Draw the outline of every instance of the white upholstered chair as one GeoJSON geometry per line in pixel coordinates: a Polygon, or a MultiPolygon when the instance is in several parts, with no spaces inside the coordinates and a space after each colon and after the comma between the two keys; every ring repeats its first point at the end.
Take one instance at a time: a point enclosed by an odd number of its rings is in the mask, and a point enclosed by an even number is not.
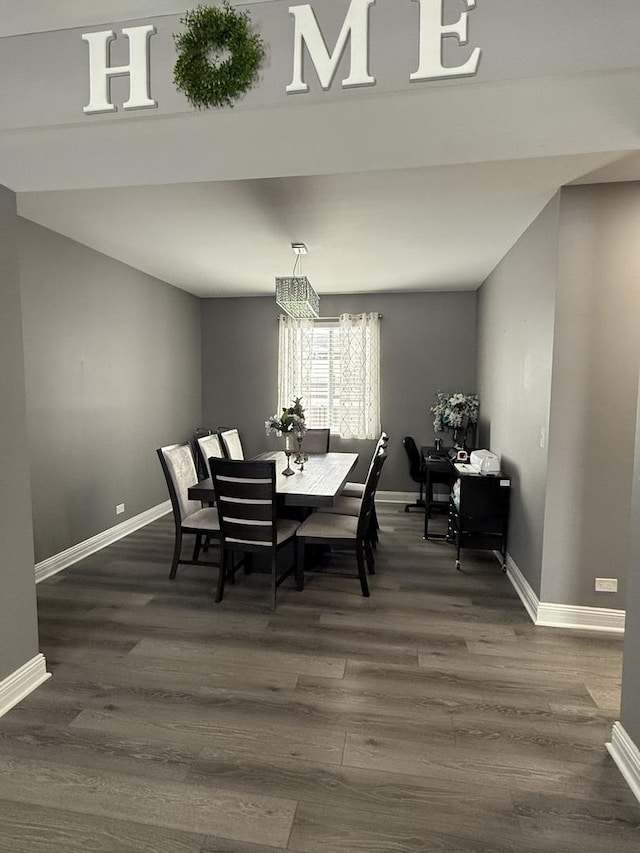
{"type": "Polygon", "coordinates": [[[218,431],[225,457],[232,460],[240,461],[244,460],[244,453],[238,430],[236,429],[223,429],[218,431]]]}
{"type": "Polygon", "coordinates": [[[195,564],[218,565],[213,563],[198,560],[204,537],[220,539],[220,528],[217,510],[212,507],[202,507],[200,502],[188,499],[188,489],[197,482],[198,478],[191,447],[187,444],[167,446],[156,450],[167,483],[173,511],[175,528],[175,538],[174,553],[169,577],[174,580],[179,564],[195,564]],[[191,534],[196,536],[192,560],[181,559],[182,541],[184,533],[191,534]]]}
{"type": "Polygon", "coordinates": [[[216,434],[211,434],[197,439],[198,452],[204,469],[207,473],[207,476],[211,476],[209,461],[210,458],[224,458],[224,452],[221,443],[220,437],[216,434]]]}

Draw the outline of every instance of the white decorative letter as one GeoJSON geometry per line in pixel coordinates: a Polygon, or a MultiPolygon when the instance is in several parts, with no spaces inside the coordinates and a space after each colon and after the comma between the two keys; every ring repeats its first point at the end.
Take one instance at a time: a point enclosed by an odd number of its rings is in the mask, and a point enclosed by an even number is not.
{"type": "Polygon", "coordinates": [[[129,75],[130,97],[123,105],[124,109],[135,109],[156,107],[157,103],[149,97],[149,37],[156,32],[154,25],[147,25],[138,27],[123,28],[122,33],[129,39],[130,64],[121,66],[108,67],[109,55],[109,44],[115,37],[113,30],[83,34],[81,38],[89,44],[90,96],[89,104],[82,109],[86,113],[93,113],[115,111],[116,107],[109,101],[109,81],[112,76],[129,75]]]}
{"type": "Polygon", "coordinates": [[[368,9],[376,0],[352,0],[333,53],[329,54],[314,13],[310,5],[293,7],[289,7],[289,13],[293,15],[295,20],[293,72],[293,80],[286,88],[286,92],[307,92],[309,87],[302,78],[303,43],[306,44],[309,56],[315,68],[322,88],[328,90],[350,34],[351,46],[350,69],[349,76],[342,81],[343,88],[376,83],[374,79],[368,72],[368,9]]]}
{"type": "MultiPolygon", "coordinates": [[[[442,39],[448,36],[456,36],[461,45],[466,45],[468,40],[468,11],[464,11],[457,22],[449,25],[443,25],[443,8],[445,0],[416,0],[420,5],[420,30],[419,67],[416,72],[410,75],[410,80],[423,80],[474,75],[477,71],[481,52],[480,48],[476,48],[467,62],[460,66],[447,68],[442,65],[442,39]]],[[[476,0],[463,0],[468,10],[476,8],[476,0]]]]}

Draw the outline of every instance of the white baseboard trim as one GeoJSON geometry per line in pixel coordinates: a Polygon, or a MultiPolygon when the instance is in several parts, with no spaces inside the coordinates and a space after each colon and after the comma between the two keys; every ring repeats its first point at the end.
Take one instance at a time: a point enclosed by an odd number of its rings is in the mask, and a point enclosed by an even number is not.
{"type": "Polygon", "coordinates": [[[507,554],[507,575],[534,624],[541,627],[555,627],[567,629],[624,633],[626,612],[622,610],[541,602],[511,556],[507,554]]]}
{"type": "Polygon", "coordinates": [[[507,570],[506,574],[511,583],[522,602],[533,623],[537,625],[537,615],[540,602],[533,589],[509,553],[506,557],[507,570]]]}
{"type": "Polygon", "coordinates": [[[36,584],[79,561],[167,514],[171,511],[171,504],[169,500],[158,505],[67,549],[35,565],[36,584]]]}
{"type": "Polygon", "coordinates": [[[0,682],[0,718],[51,676],[51,673],[47,672],[45,659],[42,654],[38,654],[13,673],[0,682]]]}
{"type": "Polygon", "coordinates": [[[625,611],[611,609],[540,602],[535,625],[550,627],[560,627],[569,629],[623,633],[625,629],[625,611]]]}
{"type": "Polygon", "coordinates": [[[620,722],[615,722],[612,731],[611,742],[606,744],[606,747],[635,797],[640,801],[640,751],[620,722]]]}

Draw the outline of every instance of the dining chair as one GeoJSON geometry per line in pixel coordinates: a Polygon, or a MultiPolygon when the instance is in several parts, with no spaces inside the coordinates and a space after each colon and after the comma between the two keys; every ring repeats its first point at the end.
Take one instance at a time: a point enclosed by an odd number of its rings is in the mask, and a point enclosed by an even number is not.
{"type": "Polygon", "coordinates": [[[206,477],[210,477],[211,473],[209,463],[209,458],[225,458],[220,438],[217,434],[214,433],[197,439],[197,446],[200,459],[206,477]]]}
{"type": "Polygon", "coordinates": [[[274,460],[260,461],[247,461],[210,458],[209,465],[211,470],[220,523],[221,537],[221,568],[215,602],[222,602],[226,578],[233,579],[234,573],[233,554],[239,552],[245,555],[261,554],[269,557],[271,578],[271,608],[276,610],[276,590],[287,577],[297,570],[297,553],[293,547],[293,563],[287,570],[278,575],[278,555],[287,544],[295,545],[294,538],[299,522],[292,519],[278,519],[276,512],[276,464],[274,460]]]}
{"type": "Polygon", "coordinates": [[[174,552],[169,577],[174,580],[179,564],[214,565],[218,564],[198,559],[202,545],[203,536],[215,539],[220,539],[220,527],[217,510],[213,507],[202,507],[201,502],[188,499],[188,489],[197,482],[198,477],[190,444],[165,446],[156,450],[165,477],[172,506],[175,528],[174,552]],[[195,534],[195,543],[191,560],[181,559],[183,534],[195,534]]]}
{"type": "Polygon", "coordinates": [[[206,464],[206,460],[203,460],[198,448],[198,440],[203,437],[211,435],[213,431],[206,427],[199,427],[194,430],[192,442],[191,443],[192,448],[199,480],[203,479],[208,476],[208,470],[206,464]]]}
{"type": "Polygon", "coordinates": [[[240,461],[244,460],[244,453],[238,430],[236,429],[219,429],[218,434],[220,438],[225,458],[232,460],[240,461]]]}
{"type": "MultiPolygon", "coordinates": [[[[362,498],[364,491],[365,483],[347,482],[340,493],[344,497],[353,497],[362,498]]],[[[371,458],[370,467],[371,467],[380,447],[387,447],[389,441],[389,437],[387,433],[383,431],[379,438],[371,458]]]]}
{"type": "MultiPolygon", "coordinates": [[[[335,498],[331,506],[320,507],[316,510],[320,513],[338,514],[356,516],[360,513],[363,497],[346,496],[342,493],[335,498]]],[[[378,531],[379,527],[377,517],[375,499],[378,484],[381,471],[388,454],[385,453],[380,459],[380,471],[378,474],[378,482],[374,489],[372,498],[371,525],[369,533],[369,539],[373,548],[376,548],[378,540],[378,531]]],[[[380,448],[378,448],[372,460],[367,477],[367,480],[371,474],[374,463],[378,456],[380,448]]]]}
{"type": "Polygon", "coordinates": [[[306,453],[328,453],[330,448],[330,428],[318,428],[316,429],[308,429],[304,434],[302,442],[302,450],[306,453]]]}
{"type": "Polygon", "coordinates": [[[298,554],[297,559],[297,585],[299,590],[304,589],[305,551],[307,545],[322,545],[337,548],[355,549],[357,569],[363,597],[370,597],[367,574],[375,574],[374,558],[371,540],[372,520],[375,493],[387,451],[381,447],[374,458],[369,472],[357,515],[333,513],[315,511],[301,524],[296,533],[298,554]]]}

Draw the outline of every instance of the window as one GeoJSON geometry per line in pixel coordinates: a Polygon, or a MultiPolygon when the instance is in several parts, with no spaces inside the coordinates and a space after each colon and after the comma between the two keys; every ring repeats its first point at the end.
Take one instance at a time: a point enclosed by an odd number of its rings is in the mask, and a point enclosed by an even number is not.
{"type": "Polygon", "coordinates": [[[339,391],[340,381],[340,333],[336,324],[314,323],[311,338],[311,372],[308,395],[305,399],[306,416],[310,427],[315,428],[329,427],[333,433],[340,433],[339,415],[340,397],[339,391]]]}
{"type": "Polygon", "coordinates": [[[329,427],[331,431],[345,438],[376,439],[380,432],[379,389],[379,314],[364,314],[360,315],[342,315],[338,321],[295,320],[285,316],[280,316],[279,381],[279,407],[286,407],[295,396],[302,396],[308,425],[311,429],[329,427]]]}

